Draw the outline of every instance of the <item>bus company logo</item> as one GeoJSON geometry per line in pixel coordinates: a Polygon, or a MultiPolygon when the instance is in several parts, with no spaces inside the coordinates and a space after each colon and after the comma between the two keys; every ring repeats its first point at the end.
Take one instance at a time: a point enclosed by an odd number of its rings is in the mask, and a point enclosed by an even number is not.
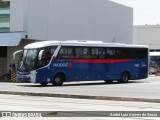
{"type": "Polygon", "coordinates": [[[68,63],[68,67],[71,68],[72,68],[72,63],[68,63]]]}
{"type": "Polygon", "coordinates": [[[54,62],[53,67],[72,67],[72,63],[55,63],[54,62]]]}

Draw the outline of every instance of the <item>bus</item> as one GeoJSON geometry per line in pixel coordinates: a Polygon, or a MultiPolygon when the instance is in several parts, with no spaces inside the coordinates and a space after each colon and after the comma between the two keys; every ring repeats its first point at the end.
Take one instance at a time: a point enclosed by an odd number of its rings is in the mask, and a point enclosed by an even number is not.
{"type": "Polygon", "coordinates": [[[134,45],[115,43],[104,43],[101,41],[82,41],[74,40],[72,41],[45,41],[32,43],[25,46],[19,59],[17,70],[17,80],[24,82],[39,83],[42,85],[46,85],[51,82],[53,85],[60,86],[65,82],[80,81],[85,81],[104,80],[106,83],[116,81],[124,83],[128,82],[128,80],[133,80],[144,79],[148,77],[149,63],[148,65],[149,49],[146,45],[134,45]]]}
{"type": "Polygon", "coordinates": [[[151,74],[156,74],[160,72],[160,52],[150,52],[150,59],[149,72],[151,74]]]}

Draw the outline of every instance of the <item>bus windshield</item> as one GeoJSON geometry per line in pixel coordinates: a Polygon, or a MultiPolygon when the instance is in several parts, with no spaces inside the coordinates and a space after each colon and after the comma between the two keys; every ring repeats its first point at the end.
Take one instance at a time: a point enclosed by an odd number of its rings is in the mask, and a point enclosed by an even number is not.
{"type": "Polygon", "coordinates": [[[56,49],[56,47],[54,46],[49,46],[51,47],[47,47],[36,49],[25,49],[20,57],[18,64],[18,71],[22,72],[26,72],[34,70],[45,66],[48,65],[48,64],[50,61],[56,49]]]}

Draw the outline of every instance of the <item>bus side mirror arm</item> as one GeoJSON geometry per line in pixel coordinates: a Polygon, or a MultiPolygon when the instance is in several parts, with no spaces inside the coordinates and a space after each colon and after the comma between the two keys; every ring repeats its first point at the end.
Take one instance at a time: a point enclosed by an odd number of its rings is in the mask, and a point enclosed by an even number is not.
{"type": "Polygon", "coordinates": [[[13,53],[13,60],[15,60],[15,58],[16,54],[21,53],[22,53],[23,50],[19,50],[13,53]]]}
{"type": "Polygon", "coordinates": [[[44,50],[41,50],[38,55],[38,60],[41,60],[43,55],[44,50]]]}

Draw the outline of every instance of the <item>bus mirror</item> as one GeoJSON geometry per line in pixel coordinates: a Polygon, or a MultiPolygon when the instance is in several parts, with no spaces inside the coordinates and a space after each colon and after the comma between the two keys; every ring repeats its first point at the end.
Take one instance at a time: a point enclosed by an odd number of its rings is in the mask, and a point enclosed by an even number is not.
{"type": "Polygon", "coordinates": [[[40,51],[38,55],[38,60],[41,60],[42,58],[42,57],[44,50],[40,50],[40,51]]]}
{"type": "Polygon", "coordinates": [[[15,60],[15,56],[19,53],[22,53],[23,50],[19,50],[15,52],[14,52],[13,56],[13,60],[15,60]]]}

